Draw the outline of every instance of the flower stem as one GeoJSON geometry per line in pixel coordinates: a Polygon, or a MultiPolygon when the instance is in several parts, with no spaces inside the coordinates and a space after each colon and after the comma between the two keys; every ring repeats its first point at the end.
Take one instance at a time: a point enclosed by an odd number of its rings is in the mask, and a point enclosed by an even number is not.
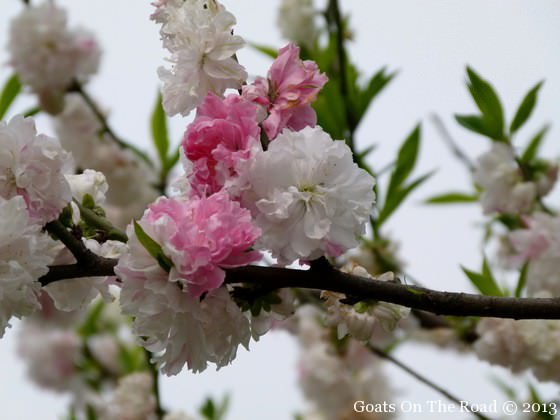
{"type": "Polygon", "coordinates": [[[90,209],[85,207],[75,200],[74,202],[78,207],[80,211],[81,218],[86,222],[91,225],[97,228],[102,230],[108,234],[108,238],[111,239],[117,240],[124,243],[128,242],[128,238],[125,232],[115,227],[105,218],[98,215],[90,209]]]}
{"type": "Polygon", "coordinates": [[[150,167],[154,167],[154,164],[147,154],[131,144],[118,137],[107,121],[105,116],[93,99],[83,88],[81,84],[75,81],[68,91],[78,93],[90,108],[96,117],[102,128],[102,133],[105,133],[123,149],[129,149],[141,159],[147,163],[150,167]]]}

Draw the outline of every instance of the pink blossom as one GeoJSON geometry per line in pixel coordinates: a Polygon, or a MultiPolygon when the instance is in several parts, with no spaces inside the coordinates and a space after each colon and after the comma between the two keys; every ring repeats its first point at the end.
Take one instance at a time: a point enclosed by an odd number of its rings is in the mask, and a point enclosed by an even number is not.
{"type": "Polygon", "coordinates": [[[192,172],[189,176],[194,194],[201,196],[206,196],[219,191],[226,186],[231,195],[236,196],[243,187],[242,182],[243,177],[241,172],[247,167],[246,163],[251,157],[255,148],[259,143],[260,129],[256,121],[256,105],[242,101],[239,95],[230,95],[223,100],[211,92],[198,108],[196,118],[189,126],[185,134],[182,146],[186,156],[193,164],[192,172]]]}
{"type": "Polygon", "coordinates": [[[299,131],[306,126],[316,126],[316,115],[310,104],[315,100],[319,92],[328,79],[324,73],[320,73],[317,64],[312,61],[302,61],[299,57],[299,48],[291,43],[279,50],[279,54],[269,70],[267,80],[261,77],[257,78],[253,84],[243,87],[243,97],[263,107],[268,115],[263,122],[263,126],[269,139],[274,139],[283,128],[288,127],[295,131],[299,131]]]}
{"type": "Polygon", "coordinates": [[[185,284],[191,296],[196,297],[221,286],[225,277],[224,269],[246,265],[259,260],[261,255],[257,252],[249,250],[260,235],[260,230],[252,224],[250,212],[231,199],[224,191],[205,198],[188,200],[161,198],[149,207],[149,209],[141,221],[143,225],[150,224],[154,233],[153,239],[160,243],[164,252],[172,261],[174,265],[170,273],[169,280],[185,284]]]}

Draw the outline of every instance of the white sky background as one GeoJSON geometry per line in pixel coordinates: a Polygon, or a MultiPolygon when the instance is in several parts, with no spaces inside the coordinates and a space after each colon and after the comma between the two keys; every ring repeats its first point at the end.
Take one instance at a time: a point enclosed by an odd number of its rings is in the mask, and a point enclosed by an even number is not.
{"type": "MultiPolygon", "coordinates": [[[[560,2],[553,0],[467,0],[377,1],[341,0],[343,11],[351,14],[351,25],[355,30],[355,41],[350,46],[351,57],[367,75],[384,65],[399,71],[399,75],[372,107],[358,133],[358,143],[362,148],[374,141],[380,144],[372,156],[375,168],[383,167],[394,158],[397,147],[418,121],[423,121],[423,141],[417,175],[437,167],[438,173],[400,209],[388,225],[390,233],[401,243],[401,255],[408,263],[407,270],[426,285],[435,289],[472,291],[459,268],[459,264],[476,269],[480,263],[481,231],[476,226],[483,219],[479,207],[429,207],[421,205],[420,200],[436,193],[469,188],[467,173],[452,157],[429,121],[431,112],[440,114],[452,134],[473,158],[489,147],[488,141],[468,133],[453,122],[452,113],[470,113],[475,110],[464,83],[467,62],[494,84],[504,104],[509,120],[527,90],[540,80],[546,79],[537,109],[527,126],[521,130],[516,144],[521,145],[546,122],[553,123],[545,148],[549,156],[557,157],[559,130],[556,122],[560,105],[560,2]]],[[[160,46],[157,27],[147,19],[152,10],[147,1],[129,0],[58,0],[68,9],[71,23],[82,25],[95,32],[104,50],[101,72],[87,87],[111,113],[110,121],[116,132],[142,146],[149,147],[149,117],[158,84],[156,70],[165,55],[160,46]]],[[[192,410],[209,394],[220,398],[227,390],[233,395],[229,419],[287,419],[304,404],[296,383],[297,348],[287,335],[272,332],[253,345],[250,354],[242,350],[232,366],[195,376],[185,371],[175,377],[162,380],[163,400],[167,408],[192,410]]],[[[471,356],[458,356],[450,352],[441,353],[425,346],[406,344],[396,351],[397,356],[462,398],[481,403],[504,397],[487,379],[492,371],[507,379],[503,369],[491,369],[471,356]]],[[[56,419],[65,410],[65,399],[37,389],[24,379],[24,368],[15,355],[16,325],[0,343],[0,402],[2,419],[56,419]]],[[[250,41],[277,46],[284,45],[275,26],[277,1],[223,0],[239,21],[235,31],[250,41]]],[[[417,402],[440,398],[437,394],[393,367],[386,366],[392,386],[399,391],[399,397],[417,402]]],[[[0,46],[6,45],[8,21],[22,8],[19,0],[0,0],[0,46]]],[[[238,55],[250,75],[265,75],[270,61],[247,48],[238,55]]],[[[179,140],[188,120],[175,118],[173,122],[173,139],[179,140]]],[[[30,99],[20,99],[10,114],[34,104],[30,99]]],[[[0,69],[0,83],[9,76],[10,70],[4,64],[0,69]]],[[[558,396],[558,387],[546,386],[545,395],[558,396]]],[[[51,132],[47,119],[40,119],[39,130],[51,132]]],[[[6,51],[1,49],[0,63],[7,63],[6,51]]],[[[403,414],[401,418],[426,418],[403,414]]],[[[429,418],[450,418],[446,414],[429,418]]]]}

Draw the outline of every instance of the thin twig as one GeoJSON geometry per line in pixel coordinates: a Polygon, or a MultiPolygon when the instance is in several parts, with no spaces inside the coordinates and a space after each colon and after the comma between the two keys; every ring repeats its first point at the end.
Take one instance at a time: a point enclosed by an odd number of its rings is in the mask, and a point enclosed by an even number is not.
{"type": "MultiPolygon", "coordinates": [[[[378,356],[394,364],[413,377],[442,395],[446,398],[462,407],[467,406],[467,410],[470,405],[464,400],[462,400],[452,394],[451,393],[424,376],[414,370],[378,347],[370,344],[367,345],[369,350],[378,356]]],[[[469,410],[476,417],[483,420],[490,420],[489,418],[477,412],[473,412],[469,410]]]]}
{"type": "Polygon", "coordinates": [[[471,173],[475,170],[475,165],[467,155],[463,151],[458,144],[453,138],[447,129],[441,118],[435,113],[431,115],[431,120],[439,134],[455,157],[468,168],[471,173]]]}
{"type": "Polygon", "coordinates": [[[101,126],[102,132],[105,133],[122,148],[130,150],[143,160],[151,167],[153,167],[153,163],[149,157],[142,151],[136,147],[120,138],[114,131],[109,124],[105,116],[91,96],[84,90],[81,84],[75,81],[68,91],[74,92],[79,94],[89,107],[91,109],[101,126]]]}
{"type": "Polygon", "coordinates": [[[145,349],[144,350],[147,364],[149,368],[152,378],[152,392],[155,398],[156,405],[155,410],[157,419],[160,420],[165,416],[166,412],[163,408],[161,403],[161,399],[159,381],[160,377],[158,368],[155,364],[151,362],[152,354],[149,350],[145,349]]]}

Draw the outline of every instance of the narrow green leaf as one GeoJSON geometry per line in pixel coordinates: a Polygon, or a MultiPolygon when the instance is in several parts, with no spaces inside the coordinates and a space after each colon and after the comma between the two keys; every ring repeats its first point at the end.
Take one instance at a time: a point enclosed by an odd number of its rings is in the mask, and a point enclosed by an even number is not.
{"type": "Polygon", "coordinates": [[[478,134],[494,139],[499,136],[497,134],[484,118],[478,115],[455,115],[455,118],[458,123],[465,128],[478,134]]]}
{"type": "Polygon", "coordinates": [[[172,261],[164,254],[162,249],[160,245],[149,236],[137,222],[138,221],[134,220],[134,230],[137,237],[139,241],[153,258],[155,258],[161,268],[169,273],[173,265],[172,261]]]}
{"type": "Polygon", "coordinates": [[[222,400],[216,412],[216,420],[221,420],[225,419],[225,416],[229,407],[230,402],[230,398],[229,394],[226,394],[222,400]]]}
{"type": "Polygon", "coordinates": [[[421,135],[421,128],[418,124],[411,133],[405,140],[399,149],[396,164],[391,176],[388,187],[386,200],[404,183],[414,168],[417,159],[421,135]]]}
{"type": "Polygon", "coordinates": [[[276,48],[255,43],[249,42],[248,44],[254,49],[274,59],[276,59],[278,55],[278,51],[276,48]]]}
{"type": "Polygon", "coordinates": [[[379,228],[394,212],[406,198],[410,193],[418,187],[430,177],[435,173],[431,172],[420,177],[403,188],[399,188],[390,195],[387,195],[384,205],[381,211],[377,220],[377,227],[379,228]]]}
{"type": "Polygon", "coordinates": [[[490,84],[490,83],[483,79],[471,68],[467,66],[467,74],[469,81],[467,85],[470,92],[484,118],[488,123],[492,130],[496,135],[495,139],[501,139],[505,136],[503,135],[504,127],[504,115],[501,103],[494,89],[490,84]]]}
{"type": "Polygon", "coordinates": [[[335,79],[331,79],[321,91],[317,99],[312,105],[317,114],[317,125],[320,126],[335,139],[341,139],[345,138],[347,129],[347,122],[344,107],[340,95],[339,82],[335,79]]]}
{"type": "Polygon", "coordinates": [[[174,154],[170,156],[169,156],[166,161],[165,167],[164,167],[166,172],[169,172],[175,165],[179,160],[180,156],[180,151],[178,147],[174,154]]]}
{"type": "Polygon", "coordinates": [[[378,96],[397,74],[397,72],[390,73],[386,73],[387,71],[386,67],[383,67],[371,77],[366,86],[362,89],[360,89],[359,95],[353,96],[358,102],[356,109],[356,115],[358,122],[362,119],[374,99],[378,96]]]}
{"type": "Polygon", "coordinates": [[[205,419],[210,420],[215,420],[216,410],[215,405],[212,399],[208,398],[200,409],[200,413],[205,419]]]}
{"type": "Polygon", "coordinates": [[[510,128],[510,133],[512,134],[518,130],[529,118],[536,104],[539,90],[544,82],[545,81],[541,81],[526,94],[519,107],[511,123],[510,128]]]}
{"type": "Polygon", "coordinates": [[[550,128],[551,126],[547,125],[541,129],[530,141],[523,153],[522,152],[521,160],[524,164],[530,162],[536,158],[539,149],[545,136],[550,128]]]}
{"type": "Polygon", "coordinates": [[[367,147],[363,150],[360,152],[356,153],[357,158],[362,159],[364,158],[377,148],[377,145],[374,144],[367,147]]]}
{"type": "Polygon", "coordinates": [[[484,275],[467,269],[461,266],[461,268],[466,275],[474,286],[484,295],[495,296],[502,296],[502,292],[494,282],[492,277],[484,276],[484,275]]]}
{"type": "Polygon", "coordinates": [[[16,98],[21,91],[22,86],[16,73],[7,80],[1,93],[0,94],[0,120],[4,117],[10,106],[16,98]]]}
{"type": "Polygon", "coordinates": [[[105,304],[103,300],[98,300],[90,309],[88,312],[85,320],[78,330],[78,334],[83,337],[88,337],[98,332],[98,327],[97,323],[101,317],[105,304]]]}
{"type": "Polygon", "coordinates": [[[162,104],[162,97],[159,93],[151,116],[151,130],[152,138],[160,160],[162,168],[166,166],[168,149],[169,147],[169,142],[166,117],[162,104]]]}
{"type": "Polygon", "coordinates": [[[525,263],[521,269],[517,284],[515,291],[515,297],[521,297],[521,295],[524,289],[526,284],[529,265],[528,263],[525,263]]]}
{"type": "Polygon", "coordinates": [[[30,108],[23,112],[23,116],[26,117],[30,117],[36,115],[41,111],[40,107],[36,106],[31,108],[30,108]]]}
{"type": "Polygon", "coordinates": [[[427,204],[449,204],[470,203],[477,202],[479,198],[477,194],[457,192],[450,192],[431,197],[424,202],[427,204]]]}

